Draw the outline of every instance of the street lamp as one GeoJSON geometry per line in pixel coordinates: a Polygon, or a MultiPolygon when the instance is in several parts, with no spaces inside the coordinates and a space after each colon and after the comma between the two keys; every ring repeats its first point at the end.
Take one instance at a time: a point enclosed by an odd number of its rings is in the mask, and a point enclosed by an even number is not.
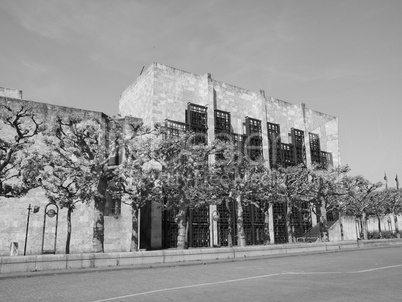
{"type": "Polygon", "coordinates": [[[31,208],[31,204],[30,203],[28,209],[27,207],[28,213],[27,219],[26,234],[25,238],[24,253],[24,257],[26,254],[27,241],[28,235],[29,223],[30,217],[30,213],[32,209],[34,214],[35,213],[39,212],[40,207],[38,206],[33,206],[35,207],[31,208]]]}

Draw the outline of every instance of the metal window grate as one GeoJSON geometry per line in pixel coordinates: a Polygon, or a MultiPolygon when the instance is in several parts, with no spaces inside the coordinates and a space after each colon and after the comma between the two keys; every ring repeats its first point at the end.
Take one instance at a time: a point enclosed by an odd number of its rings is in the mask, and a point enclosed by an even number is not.
{"type": "Polygon", "coordinates": [[[282,166],[286,167],[293,166],[294,164],[293,146],[290,144],[281,143],[281,148],[282,162],[282,166]]]}
{"type": "Polygon", "coordinates": [[[231,117],[229,112],[219,110],[215,110],[215,132],[216,134],[223,133],[231,133],[231,117]]]}
{"type": "Polygon", "coordinates": [[[270,168],[278,168],[281,164],[282,160],[281,153],[281,144],[280,129],[280,125],[278,124],[271,123],[267,122],[268,134],[269,154],[269,158],[270,168]]]}
{"type": "Polygon", "coordinates": [[[208,131],[207,122],[207,107],[193,104],[189,103],[186,111],[185,112],[185,122],[188,126],[189,130],[195,133],[194,138],[192,142],[195,144],[206,144],[208,140],[207,135],[207,129],[208,131]]]}
{"type": "Polygon", "coordinates": [[[321,162],[322,166],[326,168],[327,167],[330,165],[332,166],[333,164],[333,160],[332,153],[323,151],[321,151],[321,162]]]}
{"type": "Polygon", "coordinates": [[[311,159],[312,163],[316,163],[317,164],[321,163],[321,156],[320,143],[320,139],[318,134],[310,133],[309,132],[310,149],[311,159]]]}
{"type": "Polygon", "coordinates": [[[291,131],[292,143],[294,150],[294,161],[295,165],[301,164],[302,163],[306,163],[306,157],[305,153],[306,153],[305,149],[304,140],[304,131],[292,128],[291,131]]]}
{"type": "Polygon", "coordinates": [[[187,131],[188,127],[186,123],[179,122],[171,120],[166,120],[166,126],[168,134],[168,136],[172,137],[173,136],[178,136],[183,133],[187,131]]]}
{"type": "Polygon", "coordinates": [[[245,140],[245,135],[234,133],[232,134],[233,142],[233,143],[238,150],[243,154],[244,154],[245,140]]]}
{"type": "Polygon", "coordinates": [[[248,154],[250,158],[250,159],[255,160],[262,158],[263,153],[262,152],[262,135],[261,137],[262,130],[261,125],[261,121],[253,118],[247,117],[246,118],[246,134],[248,137],[248,146],[247,144],[248,154]]]}

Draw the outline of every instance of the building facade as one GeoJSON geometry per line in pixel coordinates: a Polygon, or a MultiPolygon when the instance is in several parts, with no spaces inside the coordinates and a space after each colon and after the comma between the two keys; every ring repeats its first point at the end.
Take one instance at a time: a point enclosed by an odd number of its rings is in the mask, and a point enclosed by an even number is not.
{"type": "MultiPolygon", "coordinates": [[[[305,104],[292,104],[267,96],[263,90],[251,91],[212,79],[211,74],[197,75],[160,64],[154,63],[141,74],[136,81],[122,93],[119,103],[119,113],[123,116],[135,116],[140,118],[147,124],[164,121],[172,134],[188,129],[201,133],[205,133],[211,142],[218,134],[225,133],[231,136],[234,143],[247,146],[251,158],[262,156],[270,167],[289,166],[304,163],[308,165],[315,163],[330,163],[336,166],[340,164],[338,122],[336,117],[307,108],[305,104]]],[[[189,245],[194,247],[222,245],[228,245],[228,234],[231,229],[231,237],[235,240],[236,219],[234,210],[223,206],[198,209],[190,214],[189,245]],[[211,220],[213,211],[218,211],[221,217],[218,223],[211,220]]],[[[152,210],[151,246],[155,248],[164,247],[174,247],[176,230],[172,214],[160,212],[155,204],[152,210]]],[[[251,206],[243,210],[247,244],[261,244],[263,240],[264,214],[260,208],[251,206]]],[[[270,212],[270,242],[281,243],[287,242],[284,214],[286,210],[282,205],[276,205],[270,212]]],[[[302,236],[305,231],[313,226],[316,222],[307,204],[304,210],[294,211],[292,220],[296,236],[302,236]]]]}
{"type": "MultiPolygon", "coordinates": [[[[45,215],[45,209],[49,202],[43,189],[37,188],[30,191],[26,196],[19,198],[12,198],[0,197],[0,255],[9,255],[13,245],[18,248],[18,254],[23,255],[26,241],[26,255],[40,254],[55,248],[57,253],[64,254],[67,234],[67,209],[58,209],[58,215],[51,217],[45,215]],[[34,214],[33,207],[39,207],[39,211],[34,214]],[[31,208],[29,218],[28,223],[28,208],[31,208]],[[56,231],[56,218],[57,220],[57,234],[56,231]],[[46,227],[44,228],[46,218],[46,227]]],[[[108,118],[104,113],[30,101],[22,99],[22,91],[10,89],[0,88],[0,110],[5,110],[1,105],[6,105],[15,109],[28,108],[34,114],[36,121],[51,125],[57,116],[67,117],[72,116],[84,119],[97,119],[103,125],[107,124],[108,118]]],[[[117,214],[110,197],[105,207],[104,219],[105,229],[104,248],[105,252],[129,251],[131,240],[131,208],[123,204],[117,214]],[[127,230],[125,233],[120,230],[127,230]]],[[[72,215],[72,231],[70,249],[70,253],[93,252],[92,239],[93,235],[95,211],[93,202],[88,204],[78,203],[72,215]]],[[[2,139],[7,129],[0,121],[0,131],[2,139]]],[[[15,131],[10,134],[15,136],[15,131]]],[[[4,113],[0,111],[0,116],[4,113]]],[[[55,208],[46,208],[50,210],[55,208]]]]}
{"type": "MultiPolygon", "coordinates": [[[[205,134],[210,142],[223,133],[228,136],[239,146],[246,146],[251,158],[262,157],[270,169],[304,163],[308,166],[314,163],[340,165],[338,118],[316,111],[303,104],[293,104],[268,96],[263,90],[252,91],[215,80],[211,74],[198,75],[153,62],[122,94],[119,101],[119,113],[124,117],[137,117],[147,124],[164,122],[173,136],[186,129],[205,134]]],[[[27,254],[40,254],[43,240],[44,210],[49,202],[39,187],[20,199],[0,197],[0,255],[9,255],[11,242],[17,242],[21,255],[26,237],[28,206],[40,206],[39,212],[30,214],[27,254]]],[[[236,243],[236,212],[233,205],[220,205],[203,207],[189,212],[189,247],[225,246],[236,243]],[[220,220],[213,219],[218,212],[220,220]]],[[[173,212],[162,211],[160,203],[156,202],[145,207],[141,212],[141,248],[154,249],[176,247],[177,229],[173,212]]],[[[130,251],[132,215],[131,208],[122,202],[118,210],[110,203],[105,210],[105,229],[104,252],[130,251]]],[[[107,123],[108,117],[100,112],[77,109],[34,102],[22,99],[22,91],[0,88],[0,103],[15,106],[30,106],[41,120],[50,122],[58,115],[96,118],[107,123]]],[[[77,205],[72,218],[73,228],[71,242],[71,253],[91,252],[94,223],[94,203],[77,205]]],[[[243,209],[247,245],[264,244],[264,214],[261,208],[250,205],[243,209]]],[[[271,243],[287,243],[284,206],[277,204],[269,209],[269,227],[271,243]]],[[[296,237],[300,237],[318,221],[306,204],[293,212],[291,221],[296,237]]],[[[330,241],[356,239],[357,235],[354,221],[344,216],[330,230],[330,241]]],[[[64,253],[67,226],[66,211],[59,209],[56,253],[64,253]]],[[[327,218],[334,221],[339,219],[335,216],[327,218]]],[[[393,218],[389,228],[395,228],[393,218]]],[[[44,234],[51,237],[52,231],[50,226],[50,234],[44,234]]]]}

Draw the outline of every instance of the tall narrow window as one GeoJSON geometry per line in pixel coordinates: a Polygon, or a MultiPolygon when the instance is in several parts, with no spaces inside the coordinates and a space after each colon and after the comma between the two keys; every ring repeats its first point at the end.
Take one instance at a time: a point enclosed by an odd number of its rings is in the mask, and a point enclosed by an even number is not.
{"type": "Polygon", "coordinates": [[[226,133],[230,134],[231,132],[231,120],[230,113],[225,111],[217,110],[215,110],[215,133],[218,134],[222,133],[226,133]]]}
{"type": "Polygon", "coordinates": [[[305,150],[304,139],[304,131],[292,128],[291,131],[292,144],[294,149],[294,161],[295,165],[301,164],[306,162],[305,150]]]}
{"type": "Polygon", "coordinates": [[[232,133],[232,137],[233,141],[234,144],[238,151],[239,150],[244,156],[245,139],[245,135],[234,133],[232,133]]]}
{"type": "Polygon", "coordinates": [[[282,166],[286,168],[286,167],[293,166],[294,164],[293,146],[290,144],[281,143],[281,150],[282,162],[282,166]]]}
{"type": "Polygon", "coordinates": [[[323,151],[321,151],[321,163],[324,168],[326,168],[333,165],[333,160],[332,153],[323,151]]]}
{"type": "Polygon", "coordinates": [[[313,164],[320,164],[321,162],[321,156],[320,143],[320,139],[318,134],[310,133],[309,132],[310,151],[311,156],[311,160],[313,164]]]}
{"type": "Polygon", "coordinates": [[[188,126],[190,131],[195,132],[195,136],[193,142],[193,143],[198,144],[206,144],[208,140],[207,137],[207,107],[190,103],[189,102],[186,112],[186,123],[188,126]]]}
{"type": "Polygon", "coordinates": [[[247,139],[248,145],[247,143],[248,154],[251,160],[256,160],[262,158],[262,138],[261,121],[257,119],[249,118],[251,117],[246,117],[246,131],[247,139]]]}
{"type": "Polygon", "coordinates": [[[281,164],[282,160],[281,153],[281,144],[280,129],[280,125],[278,124],[271,123],[267,123],[268,132],[269,154],[269,160],[271,169],[274,168],[278,168],[281,164]]]}

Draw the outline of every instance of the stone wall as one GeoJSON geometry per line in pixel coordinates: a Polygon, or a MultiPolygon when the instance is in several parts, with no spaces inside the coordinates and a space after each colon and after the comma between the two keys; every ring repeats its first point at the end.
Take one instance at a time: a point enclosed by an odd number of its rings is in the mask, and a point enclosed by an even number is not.
{"type": "Polygon", "coordinates": [[[245,117],[261,120],[262,128],[264,158],[268,159],[267,122],[280,124],[281,130],[281,138],[283,143],[290,143],[289,134],[292,128],[303,130],[305,134],[305,140],[307,163],[311,163],[308,132],[317,133],[320,137],[321,150],[333,153],[334,166],[340,164],[338,128],[338,118],[306,108],[305,104],[293,104],[266,96],[263,90],[255,92],[212,79],[210,73],[201,76],[157,63],[153,63],[122,95],[119,102],[119,109],[122,116],[132,115],[142,118],[146,124],[167,119],[181,122],[185,122],[185,111],[189,102],[208,107],[208,134],[211,141],[214,137],[214,109],[226,111],[231,113],[231,125],[234,133],[245,134],[245,117]]]}
{"type": "Polygon", "coordinates": [[[10,89],[11,88],[0,87],[0,97],[5,97],[9,98],[22,99],[22,90],[10,89]]]}
{"type": "MultiPolygon", "coordinates": [[[[340,163],[338,144],[338,122],[337,118],[309,109],[303,104],[293,104],[266,96],[263,90],[255,92],[222,82],[213,79],[209,73],[201,76],[160,64],[154,63],[121,95],[119,111],[122,116],[131,115],[141,117],[145,124],[168,119],[180,122],[185,122],[185,112],[189,102],[207,107],[208,121],[208,137],[211,142],[214,138],[214,109],[230,112],[232,131],[239,134],[245,134],[245,123],[246,117],[260,120],[262,125],[263,155],[264,159],[268,162],[268,135],[267,122],[280,124],[282,142],[290,144],[289,134],[292,128],[303,130],[305,134],[305,140],[307,164],[311,164],[308,132],[319,133],[322,151],[332,152],[335,166],[340,163]]],[[[152,215],[152,236],[161,236],[157,233],[161,231],[161,215],[155,210],[152,215]]],[[[273,224],[269,228],[273,230],[273,224]]]]}
{"type": "MultiPolygon", "coordinates": [[[[19,254],[23,254],[26,230],[28,208],[28,204],[40,206],[40,211],[34,214],[31,212],[28,235],[27,254],[40,254],[42,249],[42,243],[44,219],[44,209],[48,202],[43,190],[39,188],[30,192],[22,198],[8,198],[0,197],[0,255],[9,255],[11,242],[18,242],[19,254]]],[[[74,116],[85,119],[96,118],[104,125],[107,121],[107,116],[100,112],[84,110],[12,98],[0,97],[0,105],[6,105],[15,108],[31,108],[38,122],[45,121],[49,126],[58,115],[65,117],[74,116]]],[[[105,216],[105,239],[104,244],[105,252],[122,251],[129,251],[131,239],[131,210],[129,206],[122,205],[120,216],[105,216]]],[[[72,215],[72,234],[70,248],[70,253],[92,252],[92,239],[94,220],[94,204],[77,204],[77,208],[72,215]]],[[[67,211],[60,208],[58,225],[56,251],[58,253],[64,253],[67,232],[66,217],[67,211]]],[[[53,240],[50,233],[45,239],[45,251],[48,243],[53,240]]],[[[54,226],[54,221],[48,218],[49,226],[54,226]]],[[[0,116],[4,109],[0,107],[0,116]]],[[[3,126],[2,131],[8,129],[3,126]]],[[[32,148],[39,148],[39,145],[32,148]]],[[[50,229],[46,228],[46,233],[50,229]]]]}
{"type": "MultiPolygon", "coordinates": [[[[18,254],[23,256],[27,225],[28,211],[27,209],[30,203],[31,207],[40,206],[39,212],[35,213],[31,211],[30,216],[26,254],[29,255],[41,254],[43,233],[45,207],[49,203],[42,189],[38,188],[31,191],[25,196],[21,198],[6,198],[0,197],[0,255],[9,255],[11,242],[18,242],[18,254]]],[[[77,204],[77,208],[72,214],[72,231],[70,249],[70,253],[92,252],[92,240],[93,218],[94,214],[93,209],[93,204],[77,204]]],[[[59,209],[56,249],[56,253],[64,253],[67,234],[67,225],[66,221],[67,209],[59,209]]],[[[45,241],[44,250],[53,249],[55,229],[55,218],[46,218],[45,241]]]]}

